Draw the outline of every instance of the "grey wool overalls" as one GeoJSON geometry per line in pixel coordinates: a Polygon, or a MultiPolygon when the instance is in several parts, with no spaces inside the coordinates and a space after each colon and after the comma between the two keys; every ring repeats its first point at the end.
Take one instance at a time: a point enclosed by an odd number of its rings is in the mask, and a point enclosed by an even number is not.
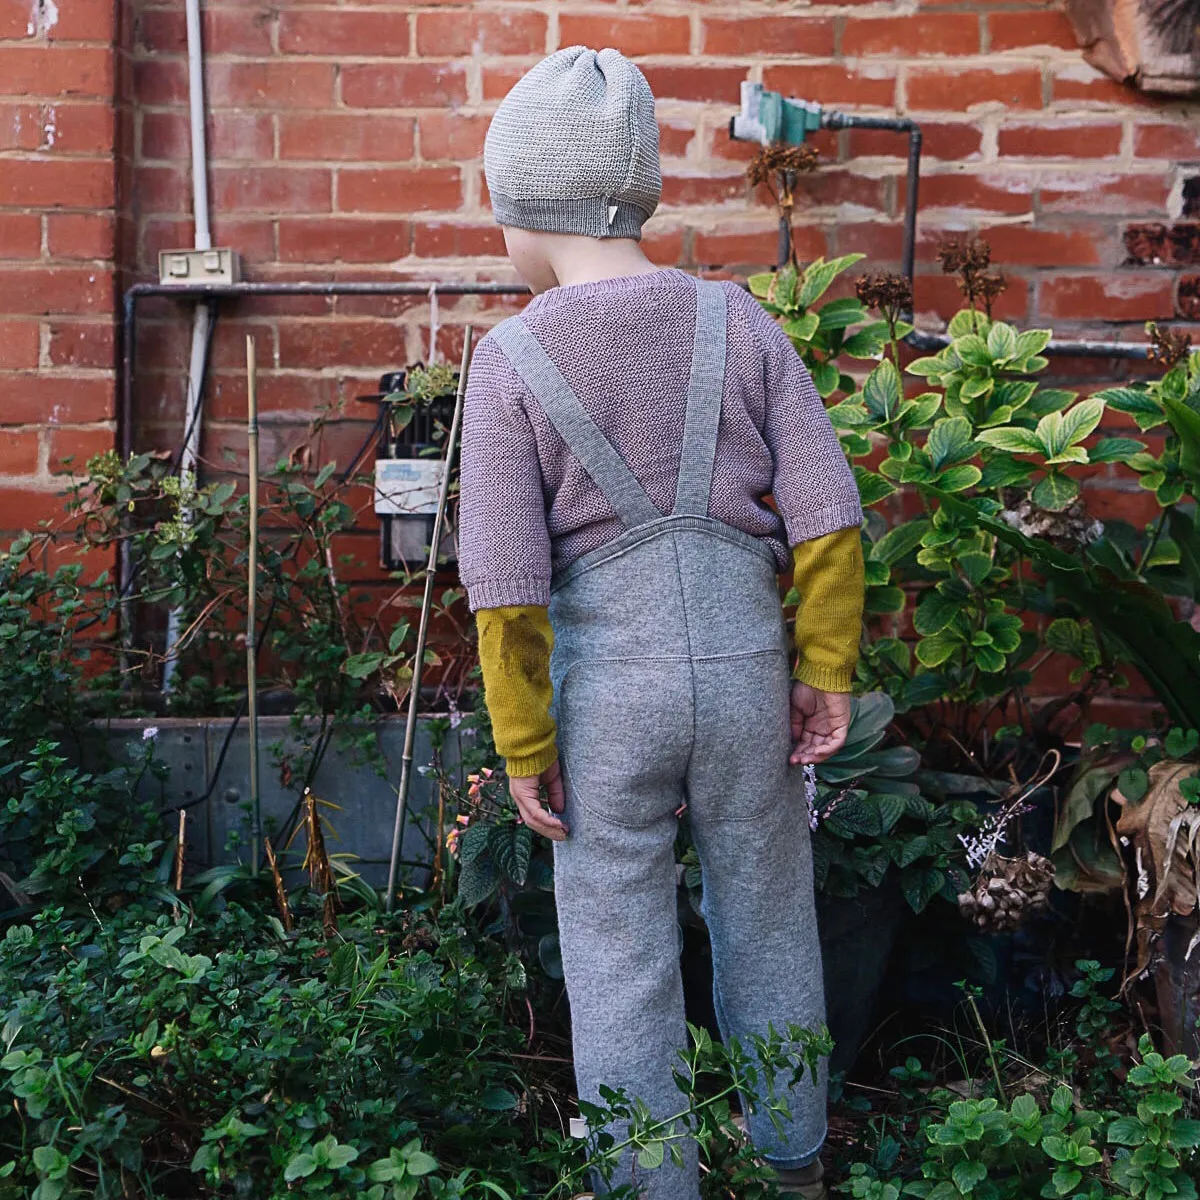
{"type": "MultiPolygon", "coordinates": [[[[707,516],[725,373],[726,301],[720,284],[699,281],[696,336],[674,513],[663,517],[521,320],[503,322],[492,334],[554,426],[626,526],[623,535],[568,565],[553,581],[550,616],[555,638],[551,670],[570,837],[554,845],[556,903],[580,1098],[599,1103],[599,1085],[625,1089],[661,1120],[687,1108],[673,1076],[687,1042],[678,945],[674,852],[678,810],[685,804],[703,869],[703,908],[712,939],[718,1019],[724,1036],[785,1030],[790,1022],[816,1029],[824,1022],[821,963],[814,908],[810,842],[800,769],[789,767],[789,665],[774,554],[762,541],[707,516]]],[[[766,1115],[750,1115],[750,1135],[767,1160],[781,1168],[801,1166],[816,1154],[825,1136],[825,1089],[804,1077],[787,1096],[793,1120],[781,1139],[766,1115]]],[[[683,1167],[642,1168],[626,1154],[612,1184],[635,1182],[647,1200],[699,1200],[696,1147],[686,1142],[683,1167]]]]}

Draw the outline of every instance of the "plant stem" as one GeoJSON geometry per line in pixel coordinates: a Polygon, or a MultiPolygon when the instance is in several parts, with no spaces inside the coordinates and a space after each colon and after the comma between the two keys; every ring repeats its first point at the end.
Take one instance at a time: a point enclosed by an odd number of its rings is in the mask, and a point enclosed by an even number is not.
{"type": "Polygon", "coordinates": [[[1149,542],[1139,561],[1135,578],[1144,579],[1144,572],[1161,536],[1170,511],[1173,505],[1162,511],[1156,523],[1149,542]]]}
{"type": "Polygon", "coordinates": [[[983,1020],[974,995],[967,991],[967,1001],[986,1048],[994,1079],[1001,1102],[1006,1105],[1008,1104],[1006,1093],[1004,1088],[998,1063],[989,1033],[983,1020]]]}

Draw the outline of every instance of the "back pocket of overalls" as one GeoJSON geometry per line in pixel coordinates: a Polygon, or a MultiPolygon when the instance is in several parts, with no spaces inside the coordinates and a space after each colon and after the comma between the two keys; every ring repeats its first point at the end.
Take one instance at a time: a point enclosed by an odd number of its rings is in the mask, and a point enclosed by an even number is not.
{"type": "Polygon", "coordinates": [[[682,801],[682,780],[686,769],[693,717],[689,665],[670,660],[578,660],[567,671],[558,688],[555,705],[560,755],[570,799],[611,823],[637,828],[646,827],[675,811],[682,801]]]}

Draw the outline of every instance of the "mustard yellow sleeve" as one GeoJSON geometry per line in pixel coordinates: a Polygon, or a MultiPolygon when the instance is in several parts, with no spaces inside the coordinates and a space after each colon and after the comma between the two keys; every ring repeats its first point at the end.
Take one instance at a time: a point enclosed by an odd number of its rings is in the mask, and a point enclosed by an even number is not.
{"type": "Polygon", "coordinates": [[[538,606],[514,606],[480,610],[476,614],[480,659],[487,703],[497,750],[506,759],[508,775],[516,777],[537,776],[557,759],[555,722],[549,712],[552,699],[550,664],[553,636],[547,608],[538,606]]]}
{"type": "Polygon", "coordinates": [[[794,586],[800,597],[795,623],[795,637],[799,655],[795,678],[821,691],[850,692],[859,652],[864,598],[864,567],[859,527],[852,527],[797,544],[793,549],[794,586]]]}

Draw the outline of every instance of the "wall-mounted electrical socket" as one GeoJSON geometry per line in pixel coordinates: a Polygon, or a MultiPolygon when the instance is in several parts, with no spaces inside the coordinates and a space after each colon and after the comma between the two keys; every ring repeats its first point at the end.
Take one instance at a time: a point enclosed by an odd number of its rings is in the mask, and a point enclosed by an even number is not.
{"type": "Polygon", "coordinates": [[[241,279],[241,256],[232,249],[217,248],[204,250],[196,249],[168,250],[159,252],[159,267],[160,283],[166,285],[177,284],[183,286],[202,284],[218,286],[236,283],[241,279]]]}

